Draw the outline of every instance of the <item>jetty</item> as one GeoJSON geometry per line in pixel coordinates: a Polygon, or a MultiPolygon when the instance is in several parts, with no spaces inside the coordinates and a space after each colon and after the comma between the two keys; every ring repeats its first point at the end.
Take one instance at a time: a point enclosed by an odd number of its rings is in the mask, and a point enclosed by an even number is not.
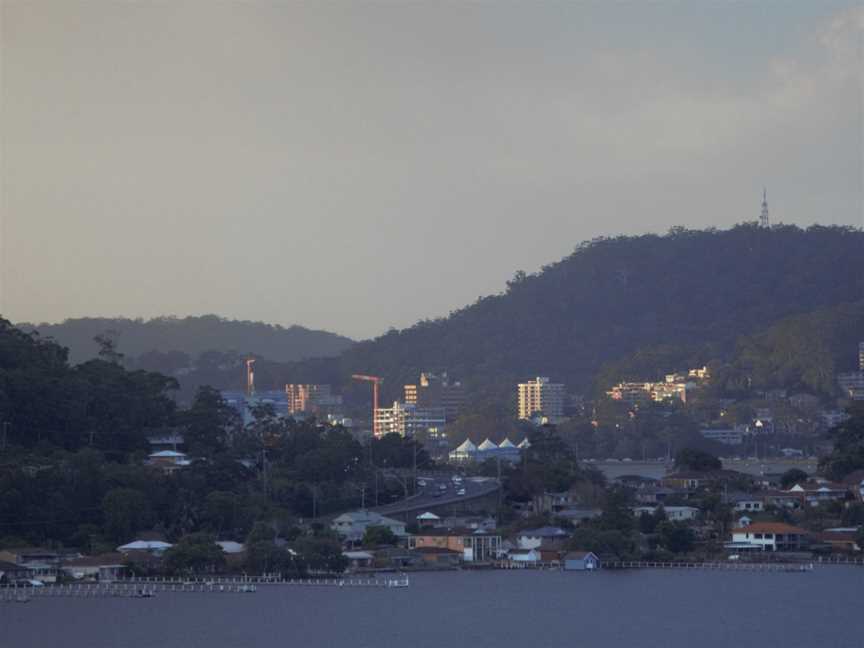
{"type": "Polygon", "coordinates": [[[635,561],[614,561],[603,563],[603,569],[671,569],[721,571],[756,572],[792,572],[797,573],[814,571],[814,563],[748,562],[744,561],[714,562],[685,562],[681,561],[667,562],[635,561]]]}
{"type": "Polygon", "coordinates": [[[262,586],[331,587],[401,588],[410,586],[409,578],[405,575],[398,577],[381,578],[333,577],[327,578],[287,579],[271,577],[248,577],[193,579],[177,579],[156,577],[134,578],[102,583],[91,582],[14,586],[0,588],[0,602],[28,602],[37,598],[67,597],[84,598],[104,598],[109,597],[132,598],[151,598],[163,593],[193,593],[222,594],[255,593],[262,586]]]}

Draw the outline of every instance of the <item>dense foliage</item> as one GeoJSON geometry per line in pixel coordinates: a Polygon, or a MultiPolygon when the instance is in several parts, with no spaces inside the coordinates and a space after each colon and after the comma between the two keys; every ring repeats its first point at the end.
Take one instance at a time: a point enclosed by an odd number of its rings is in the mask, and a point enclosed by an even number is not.
{"type": "Polygon", "coordinates": [[[310,330],[299,326],[284,327],[257,322],[231,320],[212,315],[193,317],[161,317],[148,320],[121,318],[88,318],[68,319],[58,324],[24,324],[20,327],[25,330],[37,330],[44,337],[51,337],[70,349],[72,362],[83,362],[95,356],[98,350],[93,338],[109,331],[116,335],[125,354],[144,368],[170,373],[172,367],[177,368],[190,367],[197,356],[208,351],[249,353],[265,357],[275,361],[289,361],[312,357],[334,356],[350,347],[353,340],[325,331],[310,330]]]}
{"type": "MultiPolygon", "coordinates": [[[[661,349],[661,358],[673,353],[677,361],[667,368],[680,368],[681,363],[705,361],[722,353],[733,356],[738,338],[761,331],[780,319],[856,300],[864,293],[864,270],[861,263],[864,233],[846,228],[814,226],[806,230],[782,225],[769,230],[746,224],[724,231],[675,229],[665,236],[650,235],[596,240],[581,245],[572,255],[534,275],[517,274],[504,294],[485,297],[445,318],[429,321],[355,345],[336,359],[314,360],[271,370],[282,382],[309,381],[348,385],[348,377],[357,371],[385,377],[385,401],[397,397],[403,384],[415,380],[419,371],[443,369],[466,382],[474,396],[485,393],[507,403],[515,382],[542,373],[567,384],[572,390],[588,390],[603,363],[626,358],[643,349],[661,349]]],[[[643,369],[657,373],[657,361],[648,360],[643,369]]],[[[821,374],[805,380],[824,385],[821,374]]],[[[749,356],[743,349],[742,362],[749,356]]]]}

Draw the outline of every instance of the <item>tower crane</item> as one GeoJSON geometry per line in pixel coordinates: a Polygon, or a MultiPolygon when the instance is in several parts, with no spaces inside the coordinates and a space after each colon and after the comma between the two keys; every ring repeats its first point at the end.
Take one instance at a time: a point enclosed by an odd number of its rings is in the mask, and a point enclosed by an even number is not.
{"type": "Polygon", "coordinates": [[[377,434],[377,414],[379,407],[379,388],[380,384],[383,380],[381,377],[368,375],[354,374],[352,378],[359,381],[371,382],[373,386],[373,413],[372,420],[373,434],[377,434]]]}

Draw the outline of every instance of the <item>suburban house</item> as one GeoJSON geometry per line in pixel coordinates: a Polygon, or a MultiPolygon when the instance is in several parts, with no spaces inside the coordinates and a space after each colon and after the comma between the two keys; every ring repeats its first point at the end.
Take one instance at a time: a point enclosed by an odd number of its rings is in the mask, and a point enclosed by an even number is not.
{"type": "Polygon", "coordinates": [[[753,522],[747,526],[733,529],[731,542],[725,544],[725,549],[739,551],[769,551],[774,552],[805,550],[809,543],[808,533],[803,529],[783,523],[771,522],[753,522]]]}
{"type": "Polygon", "coordinates": [[[803,494],[799,492],[795,492],[772,490],[761,492],[762,498],[765,506],[774,506],[778,508],[783,508],[795,510],[802,508],[804,500],[803,494]]]}
{"type": "Polygon", "coordinates": [[[844,553],[857,553],[862,550],[857,541],[857,528],[835,528],[833,529],[827,529],[820,533],[816,533],[815,540],[819,543],[825,545],[833,552],[844,553]]]}
{"type": "Polygon", "coordinates": [[[156,556],[161,556],[165,551],[173,546],[173,544],[158,540],[137,540],[115,548],[116,551],[125,555],[135,553],[144,553],[156,556]]]}
{"type": "MultiPolygon", "coordinates": [[[[699,509],[695,507],[685,506],[666,506],[662,508],[668,520],[673,521],[691,521],[696,519],[699,513],[699,509]]],[[[638,517],[644,513],[650,514],[654,514],[660,506],[640,506],[632,509],[634,515],[638,517]]]]}
{"type": "Polygon", "coordinates": [[[764,499],[760,496],[741,493],[735,493],[726,496],[726,504],[734,505],[736,512],[747,512],[752,513],[764,511],[765,505],[764,499]]]}
{"type": "Polygon", "coordinates": [[[687,490],[676,489],[666,486],[648,486],[635,491],[635,498],[638,503],[647,505],[654,504],[659,504],[674,496],[680,496],[685,499],[688,494],[687,490]]]}
{"type": "Polygon", "coordinates": [[[66,575],[77,580],[83,579],[104,582],[113,582],[122,576],[124,568],[124,556],[119,553],[109,553],[95,556],[86,556],[66,561],[61,568],[66,575]]]}
{"type": "Polygon", "coordinates": [[[61,557],[57,552],[52,551],[41,548],[13,548],[0,551],[0,561],[12,563],[29,571],[29,578],[51,583],[56,581],[61,557]]]}
{"type": "Polygon", "coordinates": [[[444,567],[456,567],[463,561],[463,553],[450,549],[438,547],[422,547],[414,550],[414,554],[420,557],[424,564],[429,566],[444,567]]]}
{"type": "Polygon", "coordinates": [[[4,561],[0,561],[0,584],[6,585],[30,580],[34,578],[32,571],[28,568],[11,562],[4,561]]]}
{"type": "Polygon", "coordinates": [[[565,555],[563,565],[565,571],[592,571],[601,568],[601,560],[592,552],[580,551],[578,552],[570,552],[565,555]]]}
{"type": "Polygon", "coordinates": [[[349,561],[348,569],[354,571],[365,568],[369,568],[373,566],[374,556],[372,553],[364,551],[346,551],[341,554],[349,561]]]}
{"type": "Polygon", "coordinates": [[[548,526],[535,529],[525,530],[517,533],[516,538],[518,549],[529,549],[540,548],[542,544],[545,548],[563,544],[570,535],[561,528],[548,526]]]}
{"type": "Polygon", "coordinates": [[[418,550],[430,547],[434,547],[446,549],[460,553],[464,562],[486,562],[497,559],[502,552],[501,536],[477,530],[472,532],[467,530],[456,531],[446,530],[423,530],[417,534],[408,537],[408,548],[418,550]]]}
{"type": "Polygon", "coordinates": [[[681,471],[667,475],[661,480],[661,485],[668,487],[679,489],[699,490],[714,485],[720,485],[740,481],[753,481],[751,476],[735,471],[722,469],[720,470],[696,471],[681,471]]]}
{"type": "Polygon", "coordinates": [[[849,490],[847,486],[842,484],[836,484],[823,480],[816,480],[803,483],[796,484],[790,488],[788,492],[798,494],[802,497],[803,501],[810,506],[816,506],[823,503],[834,501],[843,501],[849,496],[849,490]]]}
{"type": "Polygon", "coordinates": [[[192,464],[185,453],[174,450],[162,450],[157,452],[151,453],[148,457],[147,464],[160,469],[166,472],[171,472],[183,468],[192,464]]]}
{"type": "Polygon", "coordinates": [[[363,537],[368,527],[386,527],[397,537],[407,536],[404,522],[383,516],[375,512],[366,510],[360,510],[343,514],[335,518],[331,524],[331,528],[346,541],[353,542],[359,542],[363,537]]]}

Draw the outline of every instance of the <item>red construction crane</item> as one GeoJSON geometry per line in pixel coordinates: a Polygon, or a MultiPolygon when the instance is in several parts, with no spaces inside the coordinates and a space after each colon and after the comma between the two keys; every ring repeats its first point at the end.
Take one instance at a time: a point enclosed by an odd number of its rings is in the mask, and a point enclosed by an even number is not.
{"type": "Polygon", "coordinates": [[[373,413],[372,417],[373,429],[373,434],[377,433],[377,411],[379,408],[379,385],[383,380],[381,377],[368,375],[354,374],[352,378],[359,381],[372,382],[373,386],[373,413]]]}

